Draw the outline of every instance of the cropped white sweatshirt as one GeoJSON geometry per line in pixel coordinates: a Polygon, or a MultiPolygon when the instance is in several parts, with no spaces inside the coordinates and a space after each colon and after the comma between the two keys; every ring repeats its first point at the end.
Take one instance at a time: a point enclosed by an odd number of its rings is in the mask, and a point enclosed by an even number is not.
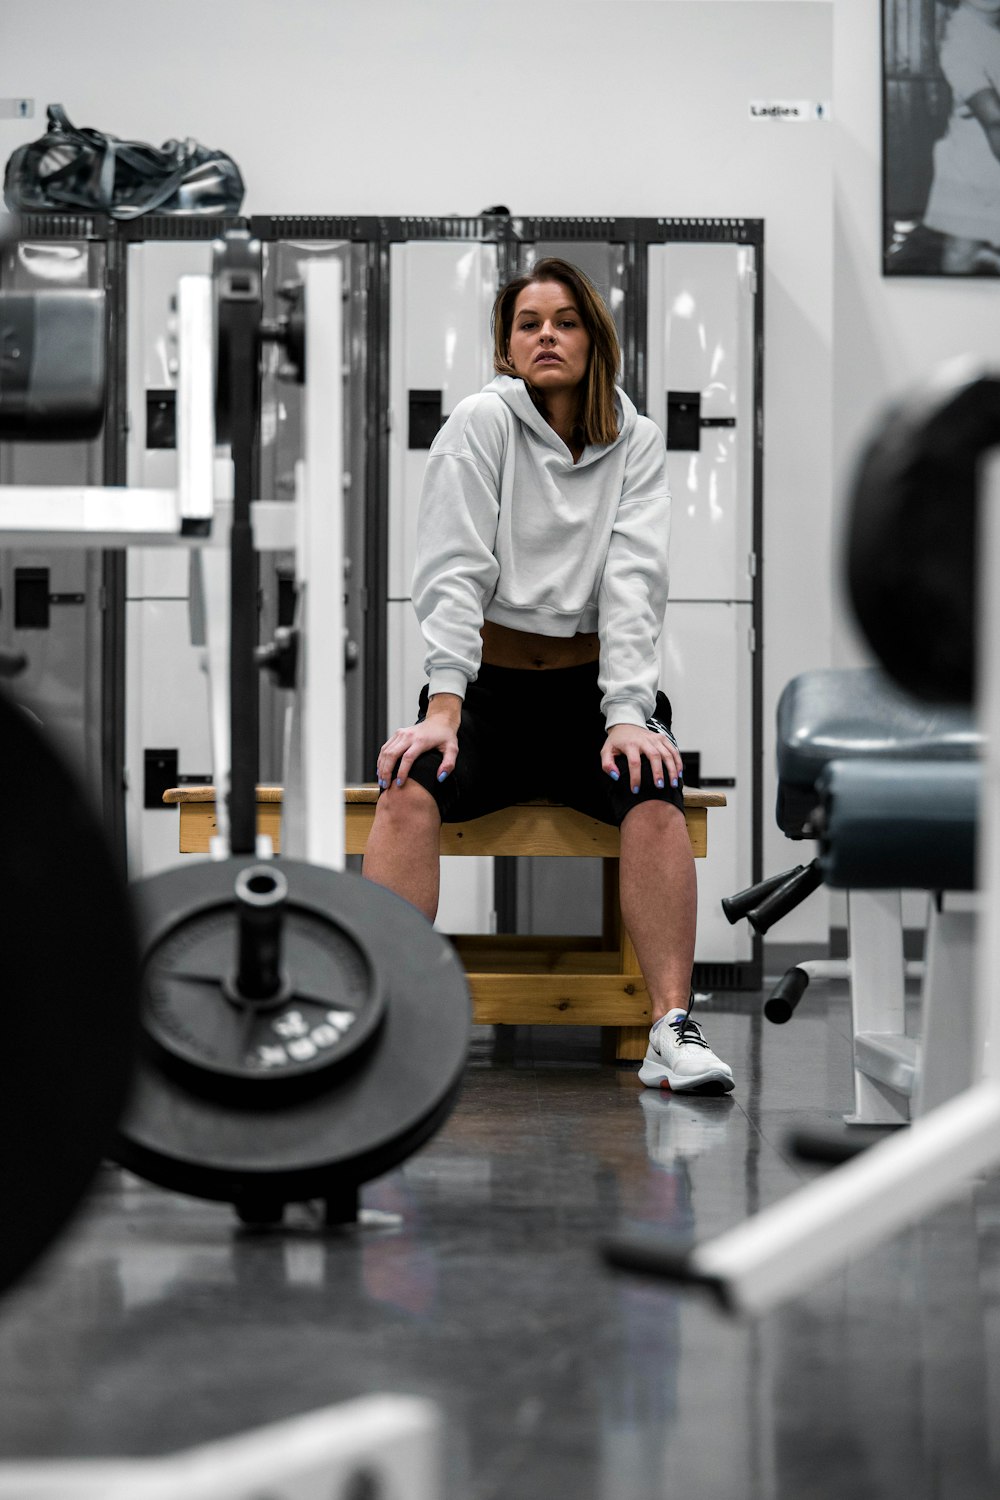
{"type": "Polygon", "coordinates": [[[667,601],[670,502],[664,441],[658,428],[618,389],[619,435],[607,446],[588,446],[576,465],[567,446],[537,410],[522,380],[499,375],[478,394],[461,401],[436,437],[429,454],[419,508],[417,554],[411,595],[427,647],[425,662],[430,692],[463,695],[481,667],[481,625],[487,620],[522,631],[563,638],[597,630],[600,641],[599,678],[605,722],[643,725],[653,712],[658,682],[657,644],[667,601]]]}

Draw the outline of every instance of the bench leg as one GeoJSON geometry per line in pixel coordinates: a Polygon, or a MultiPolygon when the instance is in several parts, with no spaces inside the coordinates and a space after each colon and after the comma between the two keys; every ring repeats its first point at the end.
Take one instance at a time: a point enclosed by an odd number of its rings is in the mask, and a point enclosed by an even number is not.
{"type": "Polygon", "coordinates": [[[620,909],[619,858],[602,858],[602,885],[603,901],[602,940],[605,947],[610,950],[620,949],[622,933],[620,909]]]}
{"type": "MultiPolygon", "coordinates": [[[[630,1026],[617,1028],[616,1061],[641,1061],[645,1056],[648,1043],[648,1028],[641,1026],[630,1026]]],[[[618,928],[619,932],[620,972],[626,975],[641,975],[635,951],[628,933],[620,920],[619,915],[618,928]]]]}
{"type": "MultiPolygon", "coordinates": [[[[645,1056],[649,1040],[649,1029],[642,1026],[636,1027],[617,1027],[615,1050],[615,1060],[621,1062],[640,1062],[645,1056]]],[[[615,1028],[607,1028],[614,1034],[615,1028]]]]}

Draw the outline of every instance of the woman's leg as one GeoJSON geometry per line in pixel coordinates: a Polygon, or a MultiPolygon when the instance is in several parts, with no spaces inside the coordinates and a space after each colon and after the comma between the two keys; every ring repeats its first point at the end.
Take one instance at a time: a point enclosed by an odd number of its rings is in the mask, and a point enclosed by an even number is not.
{"type": "Polygon", "coordinates": [[[379,799],[363,862],[363,876],[401,896],[415,906],[433,923],[437,914],[440,874],[440,812],[432,795],[416,781],[409,778],[401,789],[392,783],[379,799]]]}
{"type": "Polygon", "coordinates": [[[644,801],[629,811],[620,826],[620,898],[622,918],[631,938],[650,996],[653,1022],[676,1007],[688,1010],[696,934],[697,892],[695,867],[684,815],[677,807],[665,802],[644,801]]]}

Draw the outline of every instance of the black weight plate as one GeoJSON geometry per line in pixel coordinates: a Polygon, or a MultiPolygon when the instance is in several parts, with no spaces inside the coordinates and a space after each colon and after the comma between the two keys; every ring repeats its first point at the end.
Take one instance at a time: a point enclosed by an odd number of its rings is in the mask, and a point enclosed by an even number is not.
{"type": "MultiPolygon", "coordinates": [[[[376,1035],[384,1019],[386,988],[377,957],[346,921],[299,898],[284,907],[282,945],[287,984],[279,1003],[236,1004],[225,992],[237,966],[239,924],[236,901],[202,906],[175,924],[146,934],[150,945],[143,972],[141,1016],[144,1030],[166,1057],[183,1067],[186,1083],[219,1098],[222,1084],[251,1103],[263,1103],[270,1093],[281,1103],[295,1091],[323,1085],[325,1073],[349,1063],[376,1035]]],[[[225,866],[231,887],[237,867],[225,866]]]]}
{"type": "Polygon", "coordinates": [[[3,832],[0,842],[0,903],[3,909],[2,1058],[0,1065],[0,1181],[3,1193],[3,1230],[0,1236],[0,1290],[31,1266],[71,1216],[108,1151],[123,1106],[135,1053],[139,963],[133,918],[124,882],[117,875],[102,831],[78,782],[22,709],[0,693],[0,775],[5,790],[3,832]]]}
{"type": "Polygon", "coordinates": [[[1000,381],[962,361],[917,389],[883,417],[860,458],[852,487],[846,562],[849,593],[861,628],[882,665],[902,688],[917,697],[941,703],[970,704],[976,679],[978,465],[986,452],[1000,443],[1000,381]]]}
{"type": "MultiPolygon", "coordinates": [[[[360,877],[282,858],[276,862],[288,881],[290,902],[328,911],[369,949],[386,979],[387,1001],[384,1025],[355,1068],[333,1075],[330,1085],[279,1107],[257,1108],[231,1098],[210,1098],[203,1089],[191,1089],[173,1069],[164,1069],[153,1054],[143,1057],[115,1148],[116,1160],[152,1181],[195,1196],[224,1201],[263,1199],[291,1202],[326,1196],[385,1173],[415,1151],[444,1121],[455,1099],[464,1069],[470,1025],[470,1002],[464,973],[452,947],[408,903],[360,877]]],[[[137,885],[142,940],[184,921],[231,890],[235,872],[251,860],[235,859],[167,871],[137,885]]]]}

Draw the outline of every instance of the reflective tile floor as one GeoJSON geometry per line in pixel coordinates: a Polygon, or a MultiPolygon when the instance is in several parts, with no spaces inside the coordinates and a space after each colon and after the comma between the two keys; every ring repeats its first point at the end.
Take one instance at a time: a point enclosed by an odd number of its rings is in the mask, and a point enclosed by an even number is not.
{"type": "Polygon", "coordinates": [[[732,1063],[739,1083],[730,1098],[691,1099],[642,1091],[632,1071],[602,1063],[597,1031],[476,1031],[464,1093],[446,1126],[415,1158],[365,1190],[365,1203],[385,1216],[379,1226],[324,1236],[303,1221],[281,1232],[255,1235],[239,1229],[227,1209],[155,1189],[110,1167],[103,1169],[88,1209],[41,1267],[0,1305],[0,1457],[144,1455],[168,1451],[372,1391],[415,1393],[437,1401],[447,1424],[445,1500],[674,1500],[982,1500],[1000,1495],[1000,1176],[759,1322],[732,1322],[704,1297],[606,1270],[594,1247],[617,1228],[658,1226],[673,1236],[706,1238],[789,1192],[814,1172],[791,1157],[785,1135],[796,1124],[836,1123],[850,1104],[847,1008],[837,995],[809,1001],[790,1026],[775,1029],[761,1019],[759,996],[714,995],[701,1013],[710,1042],[732,1063]]]}

